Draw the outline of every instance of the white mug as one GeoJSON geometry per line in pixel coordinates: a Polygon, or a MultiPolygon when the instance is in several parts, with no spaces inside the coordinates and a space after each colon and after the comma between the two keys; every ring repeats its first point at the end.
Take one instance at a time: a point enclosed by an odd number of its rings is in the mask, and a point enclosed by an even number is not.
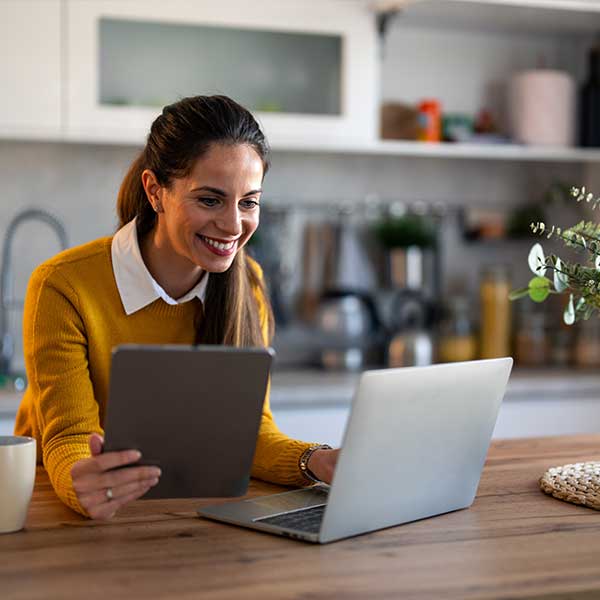
{"type": "Polygon", "coordinates": [[[24,526],[33,490],[36,471],[36,442],[35,438],[16,436],[0,436],[0,534],[13,532],[21,530],[24,526]]]}

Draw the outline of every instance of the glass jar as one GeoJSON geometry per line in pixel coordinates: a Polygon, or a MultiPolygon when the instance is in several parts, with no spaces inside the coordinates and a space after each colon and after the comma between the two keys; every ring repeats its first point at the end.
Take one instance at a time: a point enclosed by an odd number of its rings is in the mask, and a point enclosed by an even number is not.
{"type": "Polygon", "coordinates": [[[546,317],[543,311],[534,311],[530,309],[523,310],[519,316],[518,327],[515,333],[515,360],[518,365],[532,367],[543,366],[549,363],[549,350],[546,331],[546,317]]]}
{"type": "Polygon", "coordinates": [[[551,336],[550,352],[551,356],[551,361],[554,366],[565,367],[569,366],[572,362],[573,346],[573,332],[561,326],[558,330],[554,331],[551,336]]]}
{"type": "Polygon", "coordinates": [[[456,297],[449,300],[444,316],[439,325],[437,347],[437,361],[442,362],[455,362],[472,360],[476,358],[477,348],[477,343],[470,316],[470,309],[469,300],[464,297],[456,297]]]}
{"type": "Polygon", "coordinates": [[[511,287],[508,268],[504,265],[485,266],[481,273],[480,284],[480,357],[485,359],[510,356],[511,314],[509,295],[511,287]]]}
{"type": "Polygon", "coordinates": [[[577,367],[586,368],[593,368],[600,367],[600,319],[597,317],[593,317],[586,321],[580,321],[578,324],[577,338],[574,350],[574,362],[577,367]]]}

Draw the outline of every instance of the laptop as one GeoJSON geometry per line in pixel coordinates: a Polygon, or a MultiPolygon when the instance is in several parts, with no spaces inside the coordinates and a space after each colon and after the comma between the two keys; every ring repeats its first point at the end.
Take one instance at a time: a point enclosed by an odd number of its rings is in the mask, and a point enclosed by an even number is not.
{"type": "Polygon", "coordinates": [[[322,485],[246,500],[230,502],[200,508],[197,512],[202,517],[315,543],[326,543],[468,507],[473,503],[499,410],[507,386],[513,359],[503,358],[419,367],[366,371],[360,376],[331,487],[322,485]]]}
{"type": "Polygon", "coordinates": [[[145,494],[143,498],[224,497],[243,496],[247,490],[273,355],[271,348],[237,348],[213,345],[122,345],[115,349],[112,356],[109,398],[106,415],[104,451],[139,449],[143,458],[133,466],[144,464],[158,466],[163,470],[159,483],[145,494]]]}

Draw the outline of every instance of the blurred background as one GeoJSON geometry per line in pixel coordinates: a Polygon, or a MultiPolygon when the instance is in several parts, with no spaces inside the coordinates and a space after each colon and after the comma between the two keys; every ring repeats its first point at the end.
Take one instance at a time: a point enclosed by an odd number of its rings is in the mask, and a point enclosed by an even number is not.
{"type": "Polygon", "coordinates": [[[562,325],[563,298],[537,305],[527,299],[509,303],[508,292],[531,279],[526,257],[535,239],[528,225],[535,220],[567,227],[588,216],[569,196],[571,186],[586,186],[600,195],[600,3],[596,0],[270,0],[205,2],[201,0],[0,0],[0,156],[2,257],[0,323],[4,401],[0,395],[0,429],[9,430],[25,381],[21,339],[22,301],[32,268],[61,249],[115,232],[115,201],[121,179],[144,143],[150,125],[163,106],[187,95],[225,93],[254,111],[272,145],[272,167],[265,181],[260,227],[250,248],[265,270],[277,322],[272,404],[281,428],[299,437],[339,443],[357,375],[362,369],[418,365],[512,355],[517,364],[496,431],[496,436],[535,435],[597,430],[600,418],[600,320],[571,327],[562,325]]]}

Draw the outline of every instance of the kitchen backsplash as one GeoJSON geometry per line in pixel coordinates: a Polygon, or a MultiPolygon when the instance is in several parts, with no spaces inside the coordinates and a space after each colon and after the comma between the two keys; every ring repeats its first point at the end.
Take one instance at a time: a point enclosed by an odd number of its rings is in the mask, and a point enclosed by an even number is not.
{"type": "MultiPolygon", "coordinates": [[[[554,180],[579,181],[582,176],[579,166],[504,162],[427,160],[406,158],[275,152],[272,158],[272,168],[266,179],[264,203],[274,205],[284,202],[287,206],[344,202],[358,205],[367,195],[389,201],[442,203],[451,206],[475,206],[506,210],[534,199],[554,180]]],[[[112,234],[116,225],[115,201],[120,182],[138,149],[133,147],[2,141],[0,145],[0,179],[4,198],[0,206],[0,238],[4,236],[9,221],[24,207],[39,207],[56,215],[65,224],[70,245],[80,244],[100,236],[112,234]]],[[[525,259],[529,244],[525,242],[466,242],[449,219],[442,235],[444,247],[442,270],[443,276],[442,291],[466,289],[475,294],[480,264],[500,261],[515,264],[514,277],[521,282],[527,277],[525,259]]],[[[53,232],[42,223],[30,223],[19,229],[14,242],[14,296],[18,299],[24,295],[28,277],[35,265],[57,252],[58,246],[53,232]]],[[[22,366],[20,334],[21,311],[12,310],[10,321],[17,340],[16,367],[22,366]]]]}

